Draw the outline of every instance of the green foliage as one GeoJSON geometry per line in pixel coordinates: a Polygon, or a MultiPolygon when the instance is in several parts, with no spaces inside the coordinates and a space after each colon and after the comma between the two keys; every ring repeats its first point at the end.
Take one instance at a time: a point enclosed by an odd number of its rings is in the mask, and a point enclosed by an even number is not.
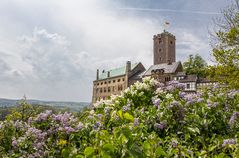
{"type": "Polygon", "coordinates": [[[227,90],[215,87],[196,94],[185,94],[182,90],[182,85],[175,81],[171,82],[166,87],[152,79],[147,78],[141,83],[137,82],[118,96],[112,96],[110,100],[106,100],[96,103],[92,109],[86,109],[76,116],[68,112],[56,114],[49,110],[28,118],[26,121],[22,120],[6,120],[0,123],[0,154],[4,157],[72,157],[80,158],[87,157],[91,158],[98,157],[111,158],[115,157],[128,158],[141,158],[148,157],[152,158],[175,157],[236,157],[239,153],[238,133],[239,129],[239,91],[233,90],[227,90]]]}
{"type": "Polygon", "coordinates": [[[183,63],[183,67],[185,72],[188,74],[194,74],[200,77],[205,77],[206,75],[206,71],[207,63],[205,61],[200,55],[196,54],[195,56],[191,55],[189,55],[188,60],[183,63]]]}
{"type": "Polygon", "coordinates": [[[235,0],[235,3],[231,4],[228,8],[222,11],[223,15],[221,18],[216,21],[216,25],[215,40],[213,48],[213,55],[215,59],[216,63],[216,65],[210,67],[210,71],[209,72],[211,77],[215,78],[215,79],[220,82],[225,83],[230,86],[228,87],[235,88],[239,88],[239,84],[238,80],[239,76],[239,52],[238,54],[239,48],[239,1],[235,0]]]}

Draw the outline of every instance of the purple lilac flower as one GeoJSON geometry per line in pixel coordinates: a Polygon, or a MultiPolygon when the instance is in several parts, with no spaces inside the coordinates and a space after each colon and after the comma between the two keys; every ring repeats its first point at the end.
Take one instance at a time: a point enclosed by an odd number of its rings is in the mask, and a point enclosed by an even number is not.
{"type": "Polygon", "coordinates": [[[115,121],[118,121],[119,120],[119,116],[115,116],[115,121]]]}
{"type": "Polygon", "coordinates": [[[143,108],[139,111],[143,114],[145,112],[145,108],[143,108]]]}
{"type": "Polygon", "coordinates": [[[174,139],[171,143],[172,147],[175,148],[179,145],[178,144],[174,139]]]}
{"type": "Polygon", "coordinates": [[[98,130],[101,126],[101,123],[100,122],[96,122],[93,127],[94,130],[98,130]]]}
{"type": "Polygon", "coordinates": [[[181,83],[178,83],[176,86],[176,88],[183,89],[185,88],[185,84],[181,83]]]}
{"type": "Polygon", "coordinates": [[[169,85],[174,85],[179,84],[179,82],[175,80],[171,80],[173,81],[169,81],[168,84],[169,85]]]}
{"type": "Polygon", "coordinates": [[[158,99],[152,99],[153,103],[156,107],[159,107],[161,101],[158,97],[158,99]]]}
{"type": "Polygon", "coordinates": [[[160,87],[164,87],[166,85],[164,83],[158,82],[157,86],[160,87]]]}
{"type": "Polygon", "coordinates": [[[123,112],[125,112],[131,109],[127,106],[123,106],[122,109],[123,112]]]}
{"type": "Polygon", "coordinates": [[[28,158],[35,158],[35,155],[34,157],[31,153],[29,156],[28,154],[28,158]]]}
{"type": "Polygon", "coordinates": [[[166,123],[164,122],[160,122],[162,123],[155,123],[154,126],[155,129],[161,129],[161,130],[165,129],[166,125],[166,123]]]}
{"type": "Polygon", "coordinates": [[[229,94],[228,92],[228,97],[232,99],[233,99],[236,93],[235,89],[234,91],[233,89],[229,94]]]}
{"type": "Polygon", "coordinates": [[[136,118],[134,120],[134,126],[139,126],[140,122],[139,124],[139,120],[140,119],[136,118]]]}
{"type": "Polygon", "coordinates": [[[76,127],[77,130],[80,130],[84,128],[84,124],[81,122],[79,122],[79,123],[76,127]]]}
{"type": "Polygon", "coordinates": [[[103,115],[101,114],[97,114],[98,119],[102,119],[103,115]]]}
{"type": "Polygon", "coordinates": [[[76,130],[71,127],[65,127],[65,130],[67,134],[69,134],[73,132],[76,132],[74,131],[76,130]]]}
{"type": "Polygon", "coordinates": [[[239,112],[234,112],[231,117],[229,121],[229,123],[232,127],[234,125],[236,121],[239,117],[239,112]]]}
{"type": "Polygon", "coordinates": [[[222,147],[224,147],[228,145],[233,145],[237,143],[238,142],[234,139],[225,139],[223,142],[222,147]]]}
{"type": "Polygon", "coordinates": [[[170,105],[169,107],[171,108],[179,106],[181,104],[177,101],[173,101],[170,105]]]}
{"type": "Polygon", "coordinates": [[[171,92],[176,88],[172,85],[170,85],[166,87],[166,90],[170,92],[171,92]]]}
{"type": "Polygon", "coordinates": [[[197,103],[199,103],[203,102],[204,99],[202,98],[198,98],[197,101],[197,103]]]}
{"type": "Polygon", "coordinates": [[[188,152],[191,156],[193,153],[193,151],[188,149],[188,152]]]}
{"type": "Polygon", "coordinates": [[[51,114],[52,114],[52,111],[51,110],[47,110],[43,113],[41,113],[37,116],[36,121],[41,122],[42,121],[46,121],[51,114]]]}
{"type": "Polygon", "coordinates": [[[110,113],[110,108],[109,107],[105,107],[104,111],[105,113],[105,115],[109,115],[110,113]]]}
{"type": "Polygon", "coordinates": [[[186,94],[185,92],[180,92],[179,94],[180,98],[184,98],[186,94]]]}
{"type": "Polygon", "coordinates": [[[185,96],[187,103],[186,102],[187,105],[192,104],[195,102],[194,97],[194,95],[193,94],[189,94],[185,96]]]}
{"type": "Polygon", "coordinates": [[[12,145],[15,149],[17,147],[18,143],[16,139],[17,138],[13,138],[12,143],[12,145]]]}

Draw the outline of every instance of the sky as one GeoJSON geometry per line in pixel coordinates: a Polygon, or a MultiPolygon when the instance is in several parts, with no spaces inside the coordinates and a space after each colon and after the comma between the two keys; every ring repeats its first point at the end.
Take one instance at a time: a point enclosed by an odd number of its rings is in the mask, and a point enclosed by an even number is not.
{"type": "Polygon", "coordinates": [[[205,0],[49,0],[45,1],[41,0],[0,0],[0,98],[22,98],[25,94],[28,99],[35,99],[57,101],[91,101],[92,93],[92,82],[96,77],[96,69],[100,68],[100,71],[125,65],[126,61],[141,62],[147,68],[152,65],[153,59],[153,43],[152,39],[153,35],[161,33],[165,29],[163,24],[167,21],[171,25],[166,29],[176,36],[176,56],[178,61],[185,61],[189,54],[199,54],[210,64],[213,60],[211,52],[209,32],[213,26],[213,18],[220,17],[221,10],[230,4],[231,0],[215,0],[211,1],[205,0]]]}

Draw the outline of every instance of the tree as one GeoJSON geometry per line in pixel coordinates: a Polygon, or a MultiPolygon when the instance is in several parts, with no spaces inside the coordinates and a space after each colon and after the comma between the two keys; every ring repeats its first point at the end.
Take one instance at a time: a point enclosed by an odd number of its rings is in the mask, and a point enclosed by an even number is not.
{"type": "Polygon", "coordinates": [[[205,77],[206,73],[205,74],[205,70],[207,66],[207,64],[203,58],[198,54],[197,53],[194,57],[191,53],[191,55],[189,55],[188,60],[183,63],[183,65],[184,69],[187,74],[194,74],[200,77],[205,77]]]}
{"type": "Polygon", "coordinates": [[[215,23],[215,28],[213,42],[214,42],[213,47],[213,55],[215,59],[216,65],[209,68],[210,76],[214,78],[218,81],[224,83],[226,83],[229,87],[238,88],[239,88],[239,0],[235,0],[230,6],[222,11],[222,17],[216,20],[215,23]]]}

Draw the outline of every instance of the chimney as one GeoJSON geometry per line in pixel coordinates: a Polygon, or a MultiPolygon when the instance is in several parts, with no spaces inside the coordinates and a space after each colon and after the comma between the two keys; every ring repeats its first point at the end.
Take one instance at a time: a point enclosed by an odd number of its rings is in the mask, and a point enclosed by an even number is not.
{"type": "Polygon", "coordinates": [[[99,69],[97,69],[96,80],[99,80],[99,69]]]}
{"type": "Polygon", "coordinates": [[[126,73],[130,72],[131,70],[131,61],[127,61],[126,64],[126,73]]]}
{"type": "Polygon", "coordinates": [[[167,62],[168,65],[172,65],[172,63],[170,59],[167,61],[167,62]]]}
{"type": "Polygon", "coordinates": [[[110,71],[107,72],[107,77],[110,77],[110,71]]]}

